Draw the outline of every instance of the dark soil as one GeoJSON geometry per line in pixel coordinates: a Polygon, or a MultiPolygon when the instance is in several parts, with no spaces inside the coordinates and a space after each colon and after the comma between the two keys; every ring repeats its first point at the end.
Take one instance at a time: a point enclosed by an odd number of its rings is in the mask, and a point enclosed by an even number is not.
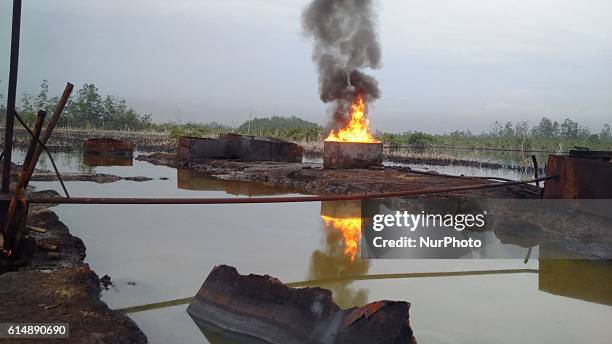
{"type": "MultiPolygon", "coordinates": [[[[63,181],[83,181],[99,183],[110,183],[122,180],[141,182],[153,180],[153,178],[141,176],[129,177],[124,177],[110,174],[100,173],[63,173],[61,174],[63,181]]],[[[33,175],[31,179],[33,181],[53,181],[58,180],[57,176],[54,173],[48,172],[44,173],[38,173],[33,175]]]]}
{"type": "MultiPolygon", "coordinates": [[[[58,219],[57,215],[45,206],[31,206],[28,224],[34,226],[46,229],[46,233],[31,232],[24,249],[31,255],[28,261],[22,261],[19,267],[0,266],[0,299],[2,303],[0,310],[0,318],[2,322],[14,322],[49,323],[58,322],[69,323],[70,338],[54,340],[63,343],[147,343],[147,339],[134,322],[122,313],[110,309],[100,298],[101,287],[99,278],[83,260],[85,256],[85,246],[80,239],[70,234],[68,228],[58,219]],[[48,247],[56,244],[57,249],[50,251],[37,247],[48,247]]],[[[28,339],[16,340],[0,339],[2,343],[26,343],[35,342],[46,343],[54,341],[46,339],[28,339]]],[[[36,193],[41,196],[52,196],[58,194],[52,191],[36,193]]]]}
{"type": "MultiPolygon", "coordinates": [[[[202,172],[208,173],[219,179],[258,182],[271,186],[281,186],[295,189],[303,193],[316,194],[351,194],[415,190],[434,187],[439,188],[470,185],[480,185],[493,182],[487,180],[472,178],[461,178],[439,175],[432,173],[427,174],[412,172],[405,170],[387,168],[373,169],[341,169],[337,170],[323,169],[320,164],[287,163],[271,162],[245,162],[234,160],[209,160],[198,162],[180,161],[174,153],[157,153],[139,156],[135,159],[145,161],[155,164],[178,168],[187,168],[202,172]]],[[[539,193],[540,189],[531,185],[521,185],[453,193],[457,195],[467,195],[494,198],[535,198],[539,193]]]]}
{"type": "MultiPolygon", "coordinates": [[[[19,256],[11,260],[0,258],[0,322],[15,323],[69,323],[69,339],[0,339],[0,343],[47,343],[51,342],[66,343],[147,343],[147,338],[134,322],[123,313],[111,310],[105,303],[100,300],[101,287],[99,278],[84,261],[86,248],[81,239],[71,235],[68,229],[49,208],[50,205],[31,205],[27,224],[45,232],[30,231],[23,241],[19,256]]],[[[56,191],[33,192],[36,196],[45,197],[60,196],[56,191]]],[[[15,170],[11,175],[15,176],[18,166],[14,166],[15,170]]]]}

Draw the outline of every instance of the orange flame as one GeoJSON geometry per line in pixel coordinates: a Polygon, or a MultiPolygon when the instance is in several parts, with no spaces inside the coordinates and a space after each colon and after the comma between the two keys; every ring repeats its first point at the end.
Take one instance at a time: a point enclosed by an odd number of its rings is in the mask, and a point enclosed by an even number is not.
{"type": "Polygon", "coordinates": [[[338,218],[322,215],[321,216],[326,226],[330,226],[334,230],[340,231],[342,234],[345,248],[343,253],[353,262],[356,256],[358,247],[361,237],[361,218],[338,218]]]}
{"type": "Polygon", "coordinates": [[[362,96],[358,94],[351,105],[350,115],[350,119],[346,126],[340,129],[337,133],[333,130],[331,131],[329,135],[325,140],[326,141],[355,142],[372,143],[376,143],[380,142],[373,137],[369,130],[369,122],[366,116],[366,107],[365,102],[362,96]]]}

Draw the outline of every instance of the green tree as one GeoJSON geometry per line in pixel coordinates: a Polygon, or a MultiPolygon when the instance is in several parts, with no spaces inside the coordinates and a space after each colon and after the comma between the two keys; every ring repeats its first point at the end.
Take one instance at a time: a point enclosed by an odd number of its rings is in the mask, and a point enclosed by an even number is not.
{"type": "Polygon", "coordinates": [[[492,132],[493,135],[496,136],[503,136],[503,128],[502,124],[498,121],[495,121],[493,125],[492,132]]]}
{"type": "Polygon", "coordinates": [[[103,126],[111,126],[112,124],[113,117],[116,110],[116,106],[115,101],[110,95],[107,95],[104,100],[102,106],[103,109],[101,121],[103,126]]]}
{"type": "MultiPolygon", "coordinates": [[[[114,129],[123,129],[134,130],[152,127],[152,116],[149,114],[142,116],[127,106],[125,100],[111,95],[102,96],[95,85],[86,83],[68,101],[60,119],[59,126],[80,127],[90,127],[114,129]]],[[[30,126],[35,116],[35,112],[40,109],[47,110],[48,113],[53,110],[60,97],[49,98],[48,80],[43,80],[40,86],[40,91],[35,98],[27,93],[23,94],[20,114],[30,126]]]]}
{"type": "Polygon", "coordinates": [[[612,138],[611,128],[609,124],[604,124],[599,135],[601,140],[604,141],[611,140],[612,138]]]}
{"type": "Polygon", "coordinates": [[[34,102],[35,106],[37,110],[43,110],[47,111],[48,105],[49,107],[48,90],[49,92],[48,86],[48,82],[46,79],[42,81],[41,86],[40,84],[41,89],[39,93],[34,102]]]}
{"type": "Polygon", "coordinates": [[[321,127],[318,124],[307,121],[295,116],[288,117],[272,116],[273,117],[254,118],[251,120],[245,122],[237,128],[242,132],[246,132],[250,126],[251,132],[258,133],[273,134],[284,130],[295,129],[317,129],[321,127]]]}
{"type": "Polygon", "coordinates": [[[548,117],[543,117],[540,122],[539,125],[534,128],[533,131],[534,136],[542,137],[546,138],[550,138],[558,136],[559,132],[559,126],[558,122],[554,121],[554,122],[547,118],[548,117]]]}
{"type": "Polygon", "coordinates": [[[421,132],[415,132],[410,135],[407,141],[408,144],[418,146],[426,146],[431,145],[434,141],[434,137],[431,135],[421,132]]]}
{"type": "Polygon", "coordinates": [[[102,125],[103,109],[102,101],[97,88],[94,84],[87,84],[86,82],[78,92],[75,102],[75,109],[77,112],[77,121],[81,125],[88,127],[99,127],[102,125]]]}
{"type": "Polygon", "coordinates": [[[528,122],[524,121],[522,122],[517,122],[514,127],[514,136],[520,137],[524,137],[528,136],[529,130],[529,126],[528,122]]]}
{"type": "Polygon", "coordinates": [[[503,135],[501,136],[508,137],[514,136],[515,133],[514,128],[512,122],[509,121],[505,123],[503,130],[503,135]]]}
{"type": "Polygon", "coordinates": [[[21,108],[17,111],[20,118],[24,121],[26,125],[31,126],[34,122],[35,114],[34,101],[31,95],[27,93],[23,93],[21,101],[21,108]]]}
{"type": "Polygon", "coordinates": [[[579,127],[577,122],[575,122],[568,118],[561,124],[560,129],[560,133],[562,137],[569,139],[575,139],[579,137],[579,127]]]}

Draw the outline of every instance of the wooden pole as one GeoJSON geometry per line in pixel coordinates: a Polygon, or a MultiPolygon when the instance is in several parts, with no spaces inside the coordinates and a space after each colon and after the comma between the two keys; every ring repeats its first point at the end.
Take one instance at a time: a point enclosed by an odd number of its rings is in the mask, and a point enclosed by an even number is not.
{"type": "Polygon", "coordinates": [[[10,177],[12,160],[13,132],[14,122],[15,104],[18,70],[19,47],[21,16],[21,10],[22,0],[13,0],[12,34],[11,39],[10,65],[9,72],[9,77],[5,126],[3,172],[2,176],[1,193],[8,193],[10,190],[10,177]]]}
{"type": "Polygon", "coordinates": [[[27,202],[23,202],[23,195],[25,191],[25,182],[27,176],[37,163],[37,159],[34,159],[34,153],[38,145],[38,142],[46,114],[44,111],[39,111],[33,131],[33,136],[27,151],[23,166],[16,186],[11,198],[7,212],[6,221],[3,232],[7,242],[5,245],[9,250],[16,251],[19,247],[22,238],[25,233],[25,221],[28,207],[27,202]],[[24,203],[20,208],[19,203],[24,203]]]}
{"type": "MultiPolygon", "coordinates": [[[[539,173],[538,169],[539,169],[536,156],[534,155],[536,154],[532,154],[531,156],[534,169],[534,175],[535,179],[538,179],[539,173]]],[[[540,181],[536,182],[536,186],[539,187],[539,182],[540,181]]]]}

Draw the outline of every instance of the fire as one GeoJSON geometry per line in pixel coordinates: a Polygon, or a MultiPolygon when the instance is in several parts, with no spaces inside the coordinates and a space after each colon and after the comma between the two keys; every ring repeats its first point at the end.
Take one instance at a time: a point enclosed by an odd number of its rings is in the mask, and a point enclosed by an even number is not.
{"type": "Polygon", "coordinates": [[[356,256],[359,242],[361,238],[361,218],[338,218],[322,215],[321,216],[326,226],[330,226],[334,230],[340,231],[342,234],[345,248],[343,253],[353,262],[356,256]]]}
{"type": "Polygon", "coordinates": [[[379,141],[375,139],[369,130],[369,122],[366,116],[366,107],[364,99],[361,95],[357,95],[351,106],[350,115],[350,119],[346,126],[336,133],[333,129],[325,140],[326,141],[357,142],[372,143],[378,143],[379,141]]]}

